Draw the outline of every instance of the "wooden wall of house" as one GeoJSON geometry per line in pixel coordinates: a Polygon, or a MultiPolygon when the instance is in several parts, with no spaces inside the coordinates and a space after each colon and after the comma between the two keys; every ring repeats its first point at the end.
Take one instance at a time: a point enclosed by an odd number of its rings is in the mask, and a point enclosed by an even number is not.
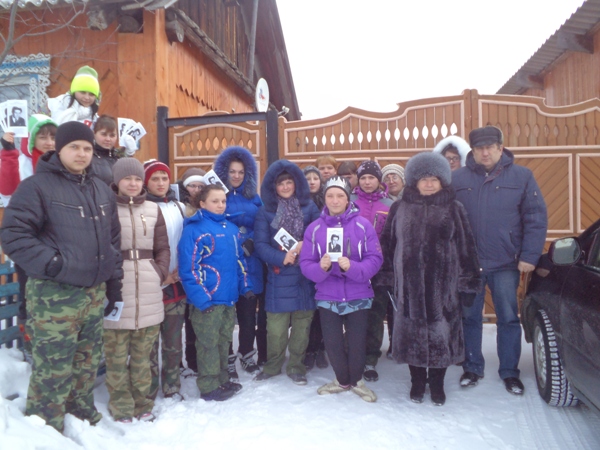
{"type": "Polygon", "coordinates": [[[528,89],[522,95],[545,97],[547,106],[562,106],[576,104],[594,98],[600,98],[600,29],[593,34],[594,54],[572,51],[563,56],[548,73],[544,75],[544,89],[528,89]]]}

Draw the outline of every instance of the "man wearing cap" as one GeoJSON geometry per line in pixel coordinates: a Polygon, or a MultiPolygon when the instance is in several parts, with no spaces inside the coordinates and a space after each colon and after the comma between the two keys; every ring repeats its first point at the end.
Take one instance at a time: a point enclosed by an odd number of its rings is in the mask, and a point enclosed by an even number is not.
{"type": "Polygon", "coordinates": [[[0,236],[3,249],[29,276],[26,286],[27,309],[32,337],[33,366],[28,391],[26,414],[39,416],[58,431],[63,431],[65,414],[69,413],[94,425],[103,417],[94,406],[93,389],[102,349],[102,336],[105,296],[112,305],[121,298],[122,261],[120,247],[120,225],[113,195],[108,186],[93,175],[92,161],[94,136],[90,128],[80,122],[68,122],[58,127],[55,139],[57,151],[49,151],[40,157],[35,174],[20,183],[5,211],[0,236]]]}
{"type": "Polygon", "coordinates": [[[458,200],[465,206],[476,242],[484,286],[475,299],[473,306],[463,309],[463,324],[465,339],[465,359],[460,383],[462,387],[475,386],[484,375],[485,362],[481,351],[482,337],[482,315],[486,283],[490,288],[497,318],[497,350],[500,362],[499,373],[508,392],[517,395],[522,395],[524,388],[520,379],[518,366],[521,350],[521,328],[518,315],[517,296],[520,274],[533,271],[543,250],[547,228],[547,214],[545,202],[531,171],[525,167],[514,164],[514,155],[503,146],[502,131],[492,125],[470,131],[469,139],[472,150],[467,157],[466,166],[458,169],[452,173],[452,183],[458,200]]]}

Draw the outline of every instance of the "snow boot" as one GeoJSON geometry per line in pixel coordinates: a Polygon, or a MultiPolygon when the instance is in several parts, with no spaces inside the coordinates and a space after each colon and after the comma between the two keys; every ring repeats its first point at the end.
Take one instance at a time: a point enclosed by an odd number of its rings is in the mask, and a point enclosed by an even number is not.
{"type": "Polygon", "coordinates": [[[252,375],[258,374],[261,370],[254,360],[254,355],[258,352],[254,349],[245,355],[238,352],[237,356],[240,358],[240,362],[243,369],[248,373],[252,375]]]}
{"type": "Polygon", "coordinates": [[[235,355],[229,355],[228,358],[228,367],[227,369],[229,377],[229,381],[235,383],[239,382],[239,376],[236,370],[235,361],[236,363],[237,356],[235,355]]]}
{"type": "Polygon", "coordinates": [[[366,365],[364,369],[363,376],[364,380],[366,381],[373,382],[378,381],[378,373],[374,365],[366,365]]]}
{"type": "Polygon", "coordinates": [[[444,390],[444,381],[445,375],[447,368],[428,368],[428,380],[430,388],[431,398],[434,405],[439,406],[443,406],[446,400],[446,396],[444,390]]]}
{"type": "Polygon", "coordinates": [[[411,376],[411,383],[410,398],[413,402],[422,404],[426,388],[427,380],[427,370],[426,368],[409,365],[409,368],[411,376]]]}
{"type": "Polygon", "coordinates": [[[348,391],[353,387],[350,385],[343,385],[339,384],[338,380],[336,378],[334,381],[321,386],[317,389],[317,393],[320,395],[334,394],[348,391]]]}

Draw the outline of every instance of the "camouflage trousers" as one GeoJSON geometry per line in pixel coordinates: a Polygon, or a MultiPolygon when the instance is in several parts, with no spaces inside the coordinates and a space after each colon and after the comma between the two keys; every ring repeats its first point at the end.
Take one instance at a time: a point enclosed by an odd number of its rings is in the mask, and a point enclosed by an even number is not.
{"type": "Polygon", "coordinates": [[[186,299],[185,298],[176,302],[165,304],[165,316],[164,320],[160,326],[160,334],[162,367],[159,372],[159,338],[157,339],[150,355],[152,379],[149,395],[152,399],[156,399],[159,387],[159,373],[160,372],[162,390],[164,395],[171,395],[179,392],[181,384],[180,379],[180,366],[183,354],[182,336],[182,332],[185,316],[186,299]]]}
{"type": "Polygon", "coordinates": [[[212,312],[204,314],[198,308],[192,308],[191,319],[197,339],[196,343],[198,368],[197,385],[202,395],[216,389],[221,385],[229,381],[229,376],[227,370],[229,349],[235,324],[235,308],[223,305],[217,305],[212,312]]]}
{"type": "Polygon", "coordinates": [[[152,379],[150,367],[150,353],[158,336],[160,329],[160,324],[137,330],[118,330],[108,329],[104,330],[104,346],[106,358],[106,384],[109,395],[108,409],[114,419],[129,418],[135,417],[146,412],[151,412],[154,405],[154,400],[148,397],[152,379]]]}
{"type": "Polygon", "coordinates": [[[63,431],[65,414],[70,413],[83,420],[88,420],[93,424],[97,423],[102,417],[94,405],[93,390],[102,351],[103,319],[103,303],[105,296],[105,283],[91,288],[84,288],[47,280],[34,279],[30,278],[26,285],[27,309],[32,340],[33,367],[28,390],[26,415],[39,415],[50,425],[59,431],[63,431]]]}

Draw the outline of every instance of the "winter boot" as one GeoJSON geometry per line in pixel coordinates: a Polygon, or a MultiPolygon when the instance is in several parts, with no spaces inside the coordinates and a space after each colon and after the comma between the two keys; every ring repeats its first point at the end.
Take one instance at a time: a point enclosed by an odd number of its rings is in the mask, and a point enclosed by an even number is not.
{"type": "Polygon", "coordinates": [[[327,358],[326,353],[324,349],[319,349],[316,355],[316,364],[319,369],[324,369],[329,367],[329,364],[327,358]]]}
{"type": "Polygon", "coordinates": [[[365,365],[363,375],[364,380],[366,381],[373,382],[378,381],[378,373],[374,365],[365,365]]]}
{"type": "Polygon", "coordinates": [[[229,355],[228,358],[228,367],[227,369],[229,377],[230,382],[234,382],[235,383],[239,382],[239,376],[236,370],[235,361],[236,363],[237,356],[235,355],[229,355]]]}
{"type": "Polygon", "coordinates": [[[365,383],[362,379],[358,381],[357,385],[352,387],[352,392],[353,392],[361,397],[361,399],[367,402],[376,402],[377,398],[376,394],[369,388],[368,388],[365,383]]]}
{"type": "Polygon", "coordinates": [[[316,360],[316,353],[312,352],[308,352],[305,354],[304,363],[307,371],[313,370],[312,369],[314,368],[316,360]]]}
{"type": "Polygon", "coordinates": [[[245,355],[237,354],[240,359],[241,366],[246,372],[252,375],[258,374],[261,370],[254,360],[254,355],[258,352],[254,349],[245,355]]]}
{"type": "Polygon", "coordinates": [[[446,396],[444,390],[444,379],[446,371],[446,368],[441,369],[439,368],[429,368],[428,372],[429,374],[428,380],[430,388],[431,398],[434,405],[439,406],[443,406],[446,400],[446,396]]]}
{"type": "Polygon", "coordinates": [[[411,383],[410,398],[412,402],[418,403],[422,403],[424,397],[427,381],[427,370],[426,368],[409,365],[409,368],[411,376],[411,383]]]}
{"type": "Polygon", "coordinates": [[[352,385],[343,385],[339,384],[338,380],[336,378],[334,381],[321,386],[317,389],[317,393],[320,395],[334,394],[343,392],[351,390],[352,385]]]}

